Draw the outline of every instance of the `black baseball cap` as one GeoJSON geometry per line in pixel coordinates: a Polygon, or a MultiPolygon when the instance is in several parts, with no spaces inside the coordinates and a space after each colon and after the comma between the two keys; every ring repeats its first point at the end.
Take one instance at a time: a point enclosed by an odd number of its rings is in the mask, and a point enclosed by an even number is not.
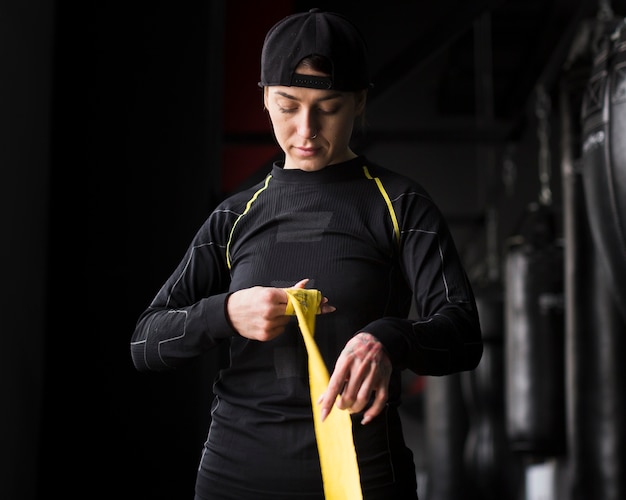
{"type": "Polygon", "coordinates": [[[371,86],[367,47],[364,39],[356,26],[344,16],[338,13],[328,12],[315,8],[303,13],[298,13],[287,16],[273,26],[266,35],[261,56],[261,79],[259,83],[260,87],[276,85],[353,91],[364,89],[371,86]],[[332,73],[329,78],[295,74],[295,70],[302,59],[312,55],[326,56],[332,66],[332,73]]]}

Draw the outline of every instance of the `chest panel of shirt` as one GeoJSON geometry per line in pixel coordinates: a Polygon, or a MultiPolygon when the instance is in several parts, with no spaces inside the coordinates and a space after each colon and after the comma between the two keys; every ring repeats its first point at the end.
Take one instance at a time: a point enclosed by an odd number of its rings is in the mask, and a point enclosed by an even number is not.
{"type": "Polygon", "coordinates": [[[287,283],[304,275],[313,278],[328,275],[337,278],[357,272],[372,277],[378,274],[384,277],[393,263],[394,244],[393,229],[389,212],[375,184],[367,179],[343,182],[309,185],[286,184],[271,180],[268,186],[251,205],[247,213],[239,219],[231,235],[230,252],[232,289],[257,285],[270,285],[282,279],[287,283]]]}

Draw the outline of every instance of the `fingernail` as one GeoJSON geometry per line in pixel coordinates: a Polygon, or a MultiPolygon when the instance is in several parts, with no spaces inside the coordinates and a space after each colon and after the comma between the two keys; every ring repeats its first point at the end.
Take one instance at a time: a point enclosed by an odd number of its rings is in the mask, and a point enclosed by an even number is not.
{"type": "Polygon", "coordinates": [[[326,418],[328,414],[328,410],[326,408],[322,408],[321,411],[321,421],[324,421],[326,418]]]}
{"type": "Polygon", "coordinates": [[[371,421],[371,417],[369,416],[364,416],[364,417],[361,422],[362,425],[364,425],[370,422],[371,421]]]}

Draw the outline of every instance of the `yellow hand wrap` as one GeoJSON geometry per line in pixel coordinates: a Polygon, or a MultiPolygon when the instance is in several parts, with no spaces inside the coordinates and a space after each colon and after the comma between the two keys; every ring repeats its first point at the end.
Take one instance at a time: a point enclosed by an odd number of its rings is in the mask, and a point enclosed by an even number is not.
{"type": "Polygon", "coordinates": [[[290,288],[285,290],[288,296],[286,315],[296,315],[308,354],[308,362],[310,389],[315,431],[326,500],[361,500],[362,496],[359,471],[352,433],[352,424],[349,412],[335,408],[328,415],[325,421],[321,421],[321,409],[317,403],[318,398],[326,390],[329,380],[328,371],[313,338],[314,334],[316,316],[322,300],[322,293],[317,290],[290,288]]]}

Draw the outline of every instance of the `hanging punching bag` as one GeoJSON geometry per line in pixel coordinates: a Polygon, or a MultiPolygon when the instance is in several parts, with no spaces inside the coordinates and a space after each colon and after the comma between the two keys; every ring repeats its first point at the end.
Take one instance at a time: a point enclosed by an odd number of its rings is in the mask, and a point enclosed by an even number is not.
{"type": "Polygon", "coordinates": [[[587,209],[591,231],[601,262],[605,267],[618,307],[626,320],[626,21],[621,21],[613,31],[601,37],[594,58],[591,76],[582,103],[583,140],[582,152],[583,178],[587,209]]]}
{"type": "Polygon", "coordinates": [[[461,373],[467,407],[469,411],[470,425],[464,452],[465,469],[468,480],[465,490],[453,500],[496,500],[516,498],[514,493],[520,490],[520,469],[517,457],[512,454],[508,446],[505,429],[503,328],[504,318],[503,294],[499,285],[494,285],[488,289],[477,290],[476,302],[479,313],[483,335],[484,350],[480,365],[473,371],[461,373]]]}
{"type": "Polygon", "coordinates": [[[590,243],[587,255],[580,255],[575,309],[584,313],[574,332],[571,407],[573,489],[576,499],[620,500],[626,498],[626,428],[623,423],[626,412],[626,373],[622,367],[626,350],[626,143],[626,27],[623,20],[607,22],[595,48],[590,76],[581,107],[582,142],[581,153],[583,195],[585,199],[587,231],[590,236],[584,244],[590,243]]]}
{"type": "Polygon", "coordinates": [[[560,455],[565,451],[565,385],[564,308],[563,287],[564,271],[563,246],[555,231],[554,215],[548,206],[534,202],[529,206],[521,230],[516,236],[509,238],[505,262],[505,364],[506,424],[508,440],[512,450],[537,458],[560,455]]]}
{"type": "MultiPolygon", "coordinates": [[[[467,411],[464,403],[460,378],[460,374],[454,374],[444,377],[428,377],[425,392],[425,436],[426,454],[428,458],[425,500],[455,500],[462,497],[467,491],[467,482],[463,465],[463,448],[467,433],[467,411]]],[[[467,499],[474,500],[471,496],[467,499]]]]}

